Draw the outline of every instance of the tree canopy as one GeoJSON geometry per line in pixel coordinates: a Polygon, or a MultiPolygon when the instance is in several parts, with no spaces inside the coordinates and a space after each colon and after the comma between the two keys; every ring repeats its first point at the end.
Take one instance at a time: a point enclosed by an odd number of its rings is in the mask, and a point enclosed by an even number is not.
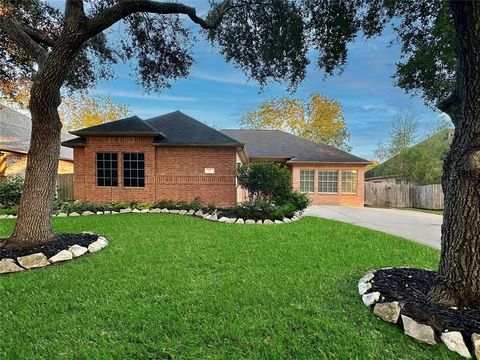
{"type": "Polygon", "coordinates": [[[79,47],[64,84],[69,89],[86,89],[100,79],[113,76],[112,65],[122,61],[133,63],[138,82],[148,90],[158,91],[170,85],[170,80],[188,76],[190,67],[194,62],[191,45],[195,38],[185,21],[185,17],[202,27],[211,42],[216,44],[227,61],[233,62],[251,78],[264,85],[271,80],[279,81],[288,80],[293,90],[305,77],[309,58],[306,53],[312,48],[317,50],[317,64],[329,75],[342,70],[347,64],[348,44],[362,33],[368,38],[378,35],[388,26],[393,26],[402,47],[402,56],[393,75],[397,84],[407,91],[420,93],[429,104],[444,98],[452,91],[457,63],[455,55],[456,45],[450,12],[446,1],[416,1],[358,0],[354,1],[294,0],[228,0],[214,4],[205,19],[198,16],[193,8],[177,3],[163,3],[152,1],[84,0],[67,1],[65,11],[61,11],[40,0],[4,0],[0,7],[0,82],[11,82],[21,78],[32,78],[38,69],[37,63],[45,61],[55,48],[69,16],[73,14],[82,18],[79,47]],[[122,31],[116,31],[114,37],[107,29],[118,22],[122,31]]]}
{"type": "Polygon", "coordinates": [[[285,131],[315,142],[321,142],[348,151],[352,148],[347,144],[350,136],[343,117],[341,105],[337,101],[328,99],[317,93],[313,93],[308,102],[296,99],[284,98],[272,99],[261,104],[257,110],[253,110],[244,115],[239,122],[240,126],[244,128],[259,129],[273,129],[285,131]]]}

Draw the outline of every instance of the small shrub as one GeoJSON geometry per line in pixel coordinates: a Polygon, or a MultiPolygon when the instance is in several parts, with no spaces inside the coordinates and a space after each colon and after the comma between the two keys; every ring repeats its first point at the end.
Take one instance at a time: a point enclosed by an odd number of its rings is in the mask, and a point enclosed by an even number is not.
{"type": "Polygon", "coordinates": [[[276,195],[288,192],[291,188],[290,181],[291,177],[289,169],[285,166],[269,162],[251,162],[251,163],[239,165],[237,169],[237,176],[239,185],[248,191],[250,199],[251,200],[258,198],[265,200],[271,200],[276,195]]]}
{"type": "Polygon", "coordinates": [[[231,217],[259,220],[262,219],[270,219],[276,208],[274,204],[268,201],[260,199],[257,199],[241,203],[230,209],[229,213],[231,217]]]}
{"type": "Polygon", "coordinates": [[[4,207],[11,207],[19,204],[22,190],[23,186],[23,179],[19,177],[11,177],[6,179],[0,183],[0,204],[4,207]]]}
{"type": "Polygon", "coordinates": [[[274,196],[274,201],[278,206],[293,205],[294,211],[302,211],[310,205],[311,201],[309,197],[305,194],[295,190],[291,190],[274,196]]]}

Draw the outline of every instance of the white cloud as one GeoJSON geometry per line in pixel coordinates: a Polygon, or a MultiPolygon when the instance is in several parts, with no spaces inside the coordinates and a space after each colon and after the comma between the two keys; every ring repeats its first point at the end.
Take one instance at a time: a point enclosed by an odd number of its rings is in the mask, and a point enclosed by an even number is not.
{"type": "Polygon", "coordinates": [[[100,95],[107,96],[124,98],[135,99],[152,100],[159,101],[182,102],[193,102],[198,101],[198,98],[194,97],[177,96],[167,95],[159,95],[143,94],[139,92],[121,91],[112,91],[105,89],[99,89],[94,92],[100,95]]]}
{"type": "Polygon", "coordinates": [[[256,85],[253,82],[249,82],[247,78],[238,73],[222,74],[213,74],[201,71],[195,71],[192,76],[193,78],[205,80],[237,85],[252,86],[256,85]]]}

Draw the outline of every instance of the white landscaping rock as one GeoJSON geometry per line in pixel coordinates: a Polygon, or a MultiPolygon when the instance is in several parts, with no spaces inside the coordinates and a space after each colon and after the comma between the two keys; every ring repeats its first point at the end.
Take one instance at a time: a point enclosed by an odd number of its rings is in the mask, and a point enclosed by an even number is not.
{"type": "Polygon", "coordinates": [[[435,337],[433,328],[427,325],[421,324],[412,319],[408,316],[402,315],[402,320],[404,328],[404,332],[409,336],[420,342],[431,345],[436,345],[437,343],[435,337]]]}
{"type": "Polygon", "coordinates": [[[209,220],[214,221],[218,221],[218,216],[217,214],[213,214],[209,219],[209,220]]]}
{"type": "Polygon", "coordinates": [[[88,253],[88,248],[75,244],[68,249],[69,252],[71,252],[74,258],[77,257],[84,255],[87,251],[88,253]]]}
{"type": "Polygon", "coordinates": [[[5,214],[1,215],[0,214],[0,219],[6,219],[7,217],[7,215],[5,214]]]}
{"type": "Polygon", "coordinates": [[[263,222],[263,224],[270,225],[275,223],[269,219],[265,219],[263,222]]]}
{"type": "Polygon", "coordinates": [[[367,306],[369,306],[373,305],[379,301],[380,297],[381,294],[378,292],[374,292],[366,294],[365,293],[362,297],[362,299],[363,303],[367,306]]]}
{"type": "Polygon", "coordinates": [[[125,209],[120,209],[120,214],[125,213],[131,213],[132,211],[132,209],[128,208],[123,208],[125,209]]]}
{"type": "Polygon", "coordinates": [[[91,243],[88,247],[88,251],[91,253],[93,253],[101,250],[107,246],[108,244],[108,243],[103,237],[99,237],[95,242],[91,243]]]}
{"type": "Polygon", "coordinates": [[[82,231],[82,234],[95,235],[93,232],[89,231],[82,231]]]}
{"type": "Polygon", "coordinates": [[[75,217],[80,216],[80,214],[76,212],[73,212],[68,215],[71,217],[75,217]]]}
{"type": "Polygon", "coordinates": [[[189,210],[188,211],[186,215],[194,215],[195,211],[196,210],[191,209],[189,210]]]}
{"type": "Polygon", "coordinates": [[[104,214],[107,215],[111,214],[113,212],[106,210],[108,211],[104,211],[104,214]]]}
{"type": "Polygon", "coordinates": [[[53,256],[49,259],[50,263],[57,263],[67,261],[73,259],[73,255],[70,251],[66,250],[62,250],[53,256]]]}
{"type": "Polygon", "coordinates": [[[5,218],[10,219],[14,219],[18,217],[15,215],[10,215],[12,214],[9,215],[5,218]]]}
{"type": "Polygon", "coordinates": [[[66,213],[62,212],[58,214],[57,217],[67,217],[68,215],[66,213]]]}
{"type": "Polygon", "coordinates": [[[14,273],[15,272],[23,271],[24,269],[16,264],[15,262],[11,261],[11,259],[3,259],[1,260],[0,261],[0,274],[14,273]]]}
{"type": "Polygon", "coordinates": [[[187,210],[180,210],[179,213],[181,215],[186,215],[187,214],[187,210]]]}
{"type": "Polygon", "coordinates": [[[441,335],[441,339],[450,350],[453,351],[466,358],[471,358],[470,353],[464,341],[463,337],[461,333],[457,331],[452,331],[450,332],[446,332],[441,335]]]}
{"type": "Polygon", "coordinates": [[[291,219],[293,223],[293,221],[297,221],[300,219],[296,216],[293,216],[291,219]]]}
{"type": "Polygon", "coordinates": [[[398,302],[394,301],[395,302],[377,303],[375,306],[373,311],[375,315],[385,321],[393,323],[397,323],[400,313],[401,308],[398,302]]]}
{"type": "Polygon", "coordinates": [[[292,220],[288,218],[284,217],[283,220],[284,223],[288,223],[292,222],[292,220]]]}
{"type": "Polygon", "coordinates": [[[140,210],[135,208],[135,209],[132,210],[132,213],[140,213],[141,211],[140,210]]]}
{"type": "Polygon", "coordinates": [[[209,220],[210,219],[212,215],[208,214],[204,214],[202,217],[204,218],[202,219],[209,220]]]}
{"type": "Polygon", "coordinates": [[[374,273],[375,272],[371,271],[367,273],[358,281],[361,282],[370,282],[374,277],[374,273]]]}
{"type": "Polygon", "coordinates": [[[235,218],[228,218],[228,220],[226,220],[226,223],[234,223],[238,220],[235,218]]]}
{"type": "Polygon", "coordinates": [[[111,214],[114,215],[119,214],[119,212],[115,211],[111,211],[111,214]]]}
{"type": "Polygon", "coordinates": [[[44,267],[50,265],[50,263],[47,258],[44,254],[40,252],[41,253],[37,253],[20,257],[17,257],[17,262],[24,268],[28,269],[39,268],[44,267]]]}
{"type": "Polygon", "coordinates": [[[102,215],[105,213],[101,211],[97,211],[96,214],[97,215],[102,215]]]}
{"type": "Polygon", "coordinates": [[[285,223],[281,220],[275,220],[275,224],[282,224],[285,223]]]}
{"type": "Polygon", "coordinates": [[[149,209],[147,208],[140,210],[140,213],[148,213],[149,211],[149,209]]]}
{"type": "Polygon", "coordinates": [[[90,211],[84,211],[83,213],[82,211],[82,216],[87,216],[94,215],[96,214],[90,211]]]}
{"type": "Polygon", "coordinates": [[[243,219],[242,218],[238,218],[240,219],[237,219],[235,223],[238,224],[244,224],[245,223],[243,219]]]}
{"type": "Polygon", "coordinates": [[[473,347],[475,356],[478,359],[480,359],[480,334],[473,333],[471,337],[473,347]]]}
{"type": "Polygon", "coordinates": [[[257,219],[256,224],[262,224],[263,223],[262,220],[258,220],[257,219]]]}
{"type": "Polygon", "coordinates": [[[223,222],[221,223],[226,222],[228,222],[226,221],[230,218],[224,217],[220,217],[222,218],[218,219],[218,222],[223,222]]]}
{"type": "Polygon", "coordinates": [[[200,217],[204,216],[203,215],[203,211],[201,210],[199,210],[195,212],[194,215],[200,217]]]}
{"type": "Polygon", "coordinates": [[[246,221],[245,219],[245,224],[255,224],[255,220],[251,219],[247,219],[246,221]]]}
{"type": "Polygon", "coordinates": [[[176,209],[172,209],[174,210],[169,210],[169,213],[176,214],[178,214],[180,211],[176,209]]]}
{"type": "Polygon", "coordinates": [[[158,208],[155,208],[151,209],[147,212],[152,213],[158,213],[162,212],[162,210],[158,208]]]}
{"type": "Polygon", "coordinates": [[[360,280],[357,287],[358,287],[358,291],[360,296],[363,296],[366,292],[372,288],[372,284],[369,282],[367,282],[360,280]]]}

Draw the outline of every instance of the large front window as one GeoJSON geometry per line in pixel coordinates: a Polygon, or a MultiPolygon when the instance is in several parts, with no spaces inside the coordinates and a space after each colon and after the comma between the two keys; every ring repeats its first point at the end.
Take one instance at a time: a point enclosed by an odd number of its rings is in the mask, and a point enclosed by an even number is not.
{"type": "Polygon", "coordinates": [[[118,162],[117,153],[96,153],[97,173],[97,186],[111,186],[115,187],[118,186],[118,162]]]}
{"type": "Polygon", "coordinates": [[[343,170],[342,173],[342,193],[356,194],[357,192],[357,171],[355,170],[343,170]]]}
{"type": "Polygon", "coordinates": [[[300,191],[303,192],[313,193],[314,191],[314,184],[315,170],[300,170],[300,191]]]}
{"type": "Polygon", "coordinates": [[[338,191],[338,171],[336,170],[319,170],[318,173],[318,192],[321,193],[337,193],[338,191]]]}
{"type": "Polygon", "coordinates": [[[123,181],[124,187],[145,187],[145,172],[144,153],[123,153],[123,181]]]}

